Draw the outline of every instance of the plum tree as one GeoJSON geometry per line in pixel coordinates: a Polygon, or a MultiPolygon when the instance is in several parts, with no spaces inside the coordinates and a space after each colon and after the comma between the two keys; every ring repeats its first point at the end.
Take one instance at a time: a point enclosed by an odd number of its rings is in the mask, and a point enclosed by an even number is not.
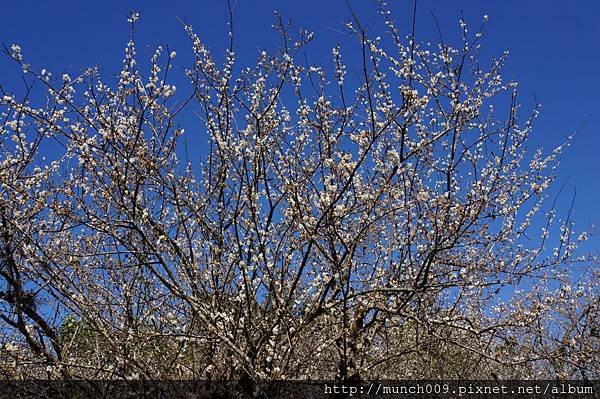
{"type": "Polygon", "coordinates": [[[258,52],[256,62],[246,67],[236,57],[233,32],[222,64],[218,62],[190,25],[185,25],[195,60],[186,71],[192,94],[185,98],[168,79],[175,54],[158,47],[146,73],[137,62],[134,34],[139,14],[131,14],[132,33],[120,73],[108,83],[96,66],[58,78],[27,63],[18,44],[5,47],[5,54],[26,73],[23,94],[1,87],[0,162],[0,307],[4,349],[2,357],[15,377],[187,379],[194,378],[261,380],[319,378],[514,378],[529,377],[598,378],[598,269],[573,255],[579,241],[569,220],[556,224],[554,207],[545,203],[560,154],[571,139],[549,152],[528,150],[526,146],[539,106],[523,117],[519,111],[518,86],[500,76],[507,52],[487,65],[478,58],[483,27],[471,35],[461,19],[462,41],[456,45],[419,43],[412,33],[405,39],[382,1],[380,36],[366,30],[354,13],[345,29],[356,39],[354,48],[333,47],[330,60],[311,66],[301,54],[314,37],[303,29],[298,34],[278,15],[275,26],[280,44],[275,50],[258,52]],[[193,163],[180,142],[189,134],[206,134],[209,143],[202,163],[193,163]],[[192,108],[202,118],[203,124],[181,118],[181,110],[192,108]],[[347,78],[347,57],[359,73],[347,78]],[[554,239],[553,225],[562,230],[554,239]]]}

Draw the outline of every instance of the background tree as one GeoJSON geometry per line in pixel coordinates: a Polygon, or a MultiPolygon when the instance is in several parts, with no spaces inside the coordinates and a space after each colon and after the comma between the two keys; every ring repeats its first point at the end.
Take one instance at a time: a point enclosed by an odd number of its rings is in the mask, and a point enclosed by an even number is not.
{"type": "Polygon", "coordinates": [[[185,25],[196,60],[186,71],[192,89],[188,97],[178,97],[169,77],[175,53],[158,47],[146,73],[138,63],[133,37],[138,14],[130,14],[132,33],[117,81],[109,85],[96,67],[58,78],[26,63],[17,44],[5,48],[6,53],[24,72],[24,95],[1,88],[0,182],[1,252],[0,275],[4,371],[12,378],[234,378],[249,382],[265,379],[332,378],[518,378],[529,377],[598,378],[598,270],[572,254],[586,234],[575,235],[570,218],[554,224],[554,205],[543,207],[563,145],[546,154],[525,147],[539,107],[520,117],[517,84],[504,81],[500,75],[507,53],[487,64],[478,59],[483,27],[471,36],[461,18],[462,40],[455,48],[444,42],[430,46],[401,36],[384,3],[378,3],[382,21],[381,37],[372,35],[353,12],[346,28],[356,41],[353,49],[332,48],[330,63],[308,65],[300,51],[313,39],[310,32],[295,33],[283,17],[277,16],[278,48],[260,52],[254,65],[244,68],[236,58],[233,25],[223,63],[217,62],[191,26],[185,25]],[[208,134],[209,152],[202,164],[181,142],[189,134],[208,134]],[[202,117],[203,125],[180,126],[182,110],[190,108],[202,117]],[[357,54],[355,75],[347,74],[346,55],[357,54]]]}

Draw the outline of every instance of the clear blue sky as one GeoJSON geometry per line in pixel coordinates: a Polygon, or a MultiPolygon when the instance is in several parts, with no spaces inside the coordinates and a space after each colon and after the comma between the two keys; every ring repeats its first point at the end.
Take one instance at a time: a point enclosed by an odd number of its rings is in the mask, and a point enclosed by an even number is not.
{"type": "MultiPolygon", "coordinates": [[[[419,0],[416,39],[436,39],[430,9],[435,14],[446,37],[455,38],[458,33],[459,8],[463,6],[467,22],[475,29],[484,14],[490,15],[482,56],[489,58],[509,49],[511,53],[504,77],[520,82],[521,96],[525,112],[532,103],[534,93],[544,106],[531,139],[531,146],[540,145],[548,149],[558,144],[589,116],[589,120],[563,158],[559,174],[558,185],[569,179],[563,203],[567,208],[574,186],[577,190],[575,209],[576,228],[581,229],[590,223],[600,224],[600,154],[600,49],[598,43],[600,36],[600,2],[593,1],[519,0],[488,1],[468,0],[419,0]]],[[[177,16],[187,21],[213,50],[219,53],[224,46],[226,27],[226,2],[214,0],[127,1],[123,0],[88,1],[58,0],[54,1],[3,2],[0,41],[6,44],[19,43],[27,60],[37,69],[47,68],[56,74],[65,71],[75,72],[86,66],[98,64],[107,71],[118,71],[128,38],[128,27],[125,21],[127,10],[134,9],[142,12],[137,37],[138,56],[148,55],[155,46],[167,44],[179,53],[179,73],[191,48],[177,16]]],[[[343,0],[304,0],[300,1],[252,0],[238,0],[234,9],[240,57],[251,63],[258,49],[273,43],[275,37],[271,27],[274,10],[279,10],[298,27],[304,27],[315,32],[317,40],[311,60],[330,62],[330,48],[345,37],[337,31],[349,17],[343,0]]],[[[408,34],[413,1],[391,0],[400,27],[408,34]]],[[[368,0],[354,0],[353,4],[366,22],[378,21],[368,0]]],[[[0,60],[0,83],[5,84],[16,76],[14,67],[5,60],[0,60]]],[[[593,236],[590,249],[598,248],[599,239],[593,236]]]]}

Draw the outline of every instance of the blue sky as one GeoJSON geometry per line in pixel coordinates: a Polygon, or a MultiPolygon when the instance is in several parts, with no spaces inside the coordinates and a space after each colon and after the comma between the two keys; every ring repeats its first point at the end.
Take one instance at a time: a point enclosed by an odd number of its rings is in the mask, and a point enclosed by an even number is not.
{"type": "MultiPolygon", "coordinates": [[[[489,17],[482,55],[484,59],[499,55],[507,48],[511,53],[504,77],[520,82],[520,93],[525,113],[532,104],[534,94],[544,105],[530,142],[531,147],[539,145],[549,149],[559,144],[589,117],[588,121],[564,156],[558,175],[557,187],[569,179],[560,206],[566,211],[574,188],[578,189],[573,218],[578,230],[586,228],[589,223],[600,224],[600,187],[598,150],[600,143],[600,55],[598,50],[600,3],[591,0],[574,2],[539,0],[478,1],[474,0],[419,0],[416,35],[418,40],[435,40],[436,34],[431,12],[435,14],[444,36],[451,40],[459,35],[458,24],[460,6],[464,8],[466,20],[474,30],[486,13],[489,17]]],[[[86,66],[98,65],[105,70],[118,71],[130,30],[125,22],[127,11],[133,9],[142,13],[137,38],[138,55],[145,59],[157,45],[167,45],[178,52],[178,73],[182,76],[182,69],[191,52],[189,44],[178,17],[193,25],[196,31],[215,52],[220,53],[225,47],[227,11],[225,1],[192,0],[144,1],[105,0],[101,2],[66,0],[58,0],[51,2],[6,2],[2,7],[3,17],[0,26],[0,41],[6,44],[19,43],[27,60],[37,69],[47,68],[56,74],[67,71],[74,73],[86,66]]],[[[338,31],[349,16],[343,0],[304,0],[300,1],[238,0],[235,9],[235,27],[239,54],[242,62],[252,63],[259,49],[274,43],[276,35],[271,28],[274,10],[280,11],[297,26],[316,32],[316,41],[311,53],[312,61],[330,62],[330,48],[347,38],[338,31]]],[[[413,1],[390,1],[403,33],[408,33],[413,1]]],[[[369,0],[356,0],[352,3],[365,22],[379,22],[369,0]]],[[[19,74],[7,60],[0,60],[0,84],[7,84],[19,74]]],[[[592,251],[600,247],[598,237],[593,237],[589,247],[592,251]]]]}

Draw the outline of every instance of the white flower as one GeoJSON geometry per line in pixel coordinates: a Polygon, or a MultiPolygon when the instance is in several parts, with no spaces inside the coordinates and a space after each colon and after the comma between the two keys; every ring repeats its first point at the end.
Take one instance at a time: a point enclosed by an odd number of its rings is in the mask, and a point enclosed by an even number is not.
{"type": "Polygon", "coordinates": [[[12,56],[18,61],[22,61],[21,48],[20,46],[16,44],[12,44],[11,47],[12,52],[12,56]]]}
{"type": "Polygon", "coordinates": [[[29,335],[33,335],[35,332],[35,326],[31,324],[27,324],[26,326],[26,330],[29,335]]]}
{"type": "Polygon", "coordinates": [[[17,346],[15,346],[13,342],[9,342],[5,344],[5,350],[10,353],[15,352],[18,350],[17,346]]]}
{"type": "Polygon", "coordinates": [[[132,12],[127,20],[127,22],[132,23],[134,23],[140,19],[140,13],[138,12],[132,12]]]}
{"type": "Polygon", "coordinates": [[[398,163],[400,161],[400,157],[397,151],[395,150],[391,150],[388,152],[388,156],[391,162],[394,164],[398,163]]]}

